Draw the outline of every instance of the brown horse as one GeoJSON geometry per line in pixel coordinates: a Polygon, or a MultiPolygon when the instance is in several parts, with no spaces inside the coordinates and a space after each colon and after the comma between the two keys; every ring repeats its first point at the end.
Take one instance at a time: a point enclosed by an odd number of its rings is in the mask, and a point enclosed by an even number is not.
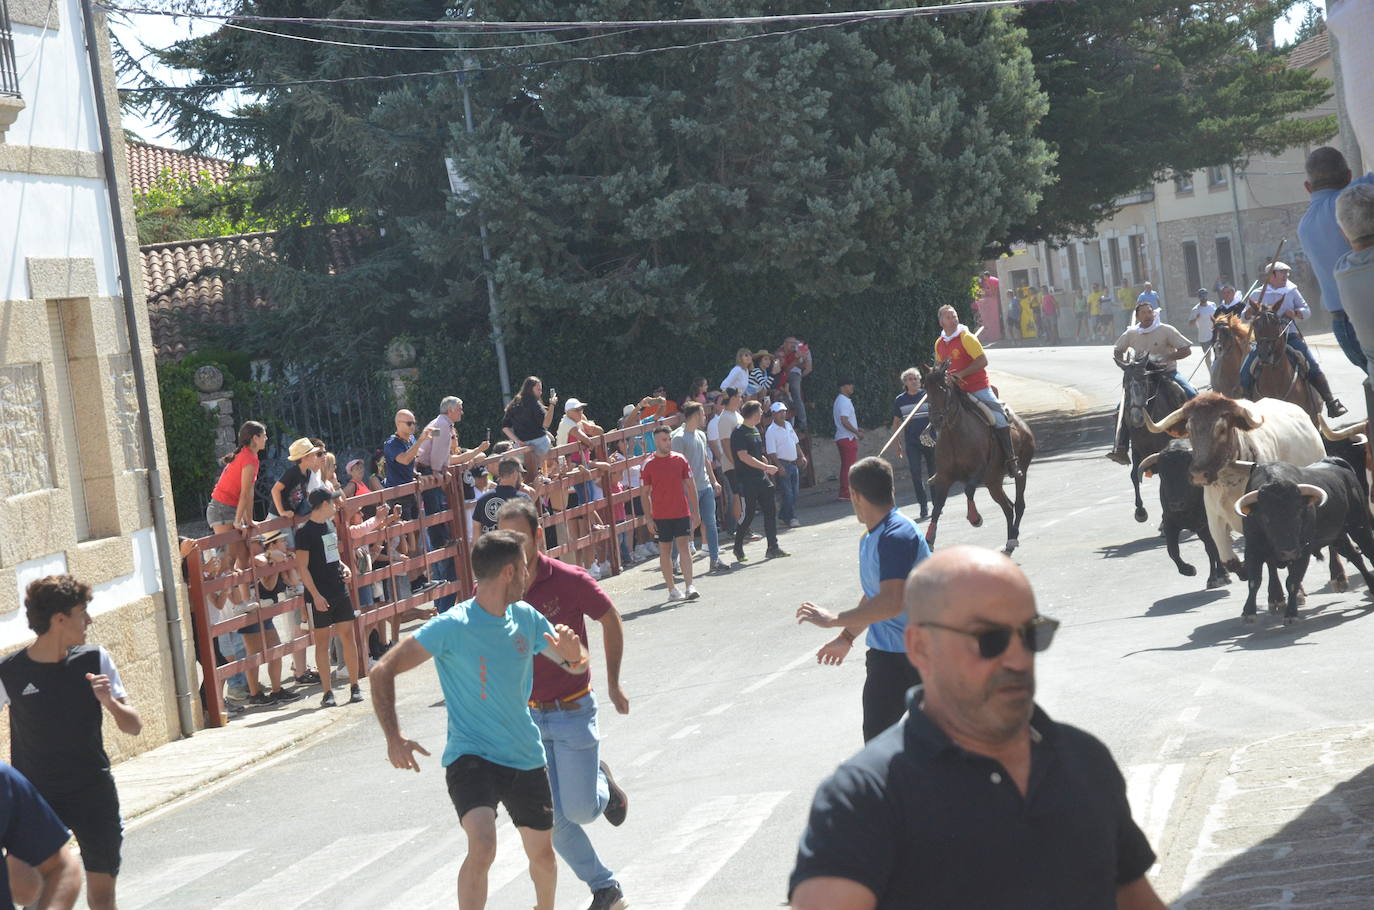
{"type": "Polygon", "coordinates": [[[969,397],[947,376],[948,360],[932,367],[918,366],[929,403],[930,425],[936,436],[935,454],[936,472],[929,482],[933,500],[933,512],[926,534],[927,543],[934,545],[939,520],[951,485],[956,481],[964,483],[967,505],[967,519],[972,526],[979,527],[983,523],[974,502],[974,494],[980,481],[1004,513],[1007,525],[1007,541],[1002,552],[1011,553],[1018,545],[1019,526],[1025,507],[1024,493],[1029,466],[1035,453],[1035,439],[1029,427],[1017,415],[1008,414],[1021,475],[1015,482],[1015,502],[1009,500],[1002,485],[1006,470],[1006,459],[992,429],[969,397]]]}
{"type": "Polygon", "coordinates": [[[1307,411],[1315,426],[1321,409],[1321,400],[1306,380],[1306,376],[1299,373],[1289,353],[1286,332],[1288,321],[1270,309],[1262,309],[1253,321],[1251,326],[1257,349],[1257,359],[1251,397],[1256,400],[1263,398],[1275,398],[1295,404],[1307,411]]]}
{"type": "Polygon", "coordinates": [[[1239,398],[1241,394],[1239,378],[1242,364],[1249,349],[1251,338],[1250,326],[1237,314],[1223,314],[1215,317],[1213,327],[1214,339],[1212,348],[1214,359],[1211,369],[1211,385],[1213,390],[1232,398],[1239,398]]]}

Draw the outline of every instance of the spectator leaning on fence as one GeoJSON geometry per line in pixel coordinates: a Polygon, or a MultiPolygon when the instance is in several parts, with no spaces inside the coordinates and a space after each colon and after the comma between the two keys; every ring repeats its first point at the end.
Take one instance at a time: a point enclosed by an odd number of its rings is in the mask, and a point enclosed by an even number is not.
{"type": "MultiPolygon", "coordinates": [[[[236,529],[245,531],[253,525],[253,491],[260,463],[259,454],[267,443],[267,432],[265,426],[257,421],[246,421],[239,429],[237,438],[238,448],[234,455],[224,458],[225,465],[215,486],[206,509],[206,522],[213,535],[236,529]]],[[[229,545],[231,561],[235,568],[246,568],[249,561],[248,547],[245,541],[237,541],[229,545]]],[[[251,601],[251,596],[246,586],[239,586],[239,602],[251,601]]]]}
{"type": "MultiPolygon", "coordinates": [[[[457,444],[456,427],[463,418],[463,401],[456,396],[445,396],[439,404],[440,414],[426,426],[414,462],[417,473],[425,475],[443,475],[449,467],[458,467],[481,455],[489,448],[489,442],[484,442],[474,449],[464,450],[457,444]]],[[[426,514],[432,515],[452,507],[460,511],[461,520],[462,500],[450,504],[444,486],[440,485],[421,491],[426,514]]],[[[428,542],[431,550],[440,549],[449,542],[450,537],[447,522],[440,522],[428,528],[428,542]]],[[[450,582],[455,580],[453,559],[446,559],[434,564],[435,579],[450,582]]],[[[441,612],[450,608],[455,601],[455,594],[447,594],[435,600],[436,608],[441,612]]]]}
{"type": "Polygon", "coordinates": [[[558,398],[555,390],[551,390],[548,407],[540,403],[543,392],[542,381],[536,376],[529,376],[524,380],[521,390],[510,402],[503,417],[502,432],[515,446],[527,446],[530,450],[526,458],[526,474],[531,477],[536,474],[540,463],[551,447],[549,432],[558,398]]]}

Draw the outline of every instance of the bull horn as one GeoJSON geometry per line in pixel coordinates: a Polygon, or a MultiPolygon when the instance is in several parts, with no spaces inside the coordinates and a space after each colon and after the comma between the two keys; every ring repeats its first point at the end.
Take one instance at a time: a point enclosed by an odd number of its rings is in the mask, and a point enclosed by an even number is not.
{"type": "Polygon", "coordinates": [[[1256,462],[1250,461],[1234,460],[1231,464],[1235,467],[1247,470],[1253,469],[1256,465],[1256,462]]]}
{"type": "Polygon", "coordinates": [[[1141,477],[1150,476],[1149,472],[1158,461],[1160,457],[1160,453],[1155,453],[1146,457],[1140,464],[1137,469],[1137,475],[1141,477]]]}
{"type": "Polygon", "coordinates": [[[1258,412],[1251,403],[1241,400],[1235,402],[1240,409],[1247,425],[1247,429],[1253,430],[1259,428],[1265,421],[1264,415],[1258,412]]]}
{"type": "Polygon", "coordinates": [[[1318,417],[1319,427],[1324,438],[1332,442],[1347,439],[1364,431],[1368,425],[1368,420],[1360,421],[1348,427],[1340,429],[1332,429],[1327,423],[1324,415],[1319,413],[1318,417]]]}
{"type": "Polygon", "coordinates": [[[1318,486],[1310,484],[1298,484],[1297,487],[1307,503],[1315,505],[1319,508],[1325,504],[1328,496],[1327,492],[1322,488],[1318,486]]]}
{"type": "Polygon", "coordinates": [[[1160,434],[1166,434],[1170,433],[1174,425],[1180,422],[1184,418],[1183,411],[1186,407],[1186,404],[1178,409],[1166,416],[1160,423],[1156,424],[1151,418],[1147,412],[1145,416],[1146,425],[1150,432],[1160,434]]]}
{"type": "Polygon", "coordinates": [[[1237,500],[1234,507],[1236,514],[1243,518],[1247,517],[1258,499],[1259,491],[1255,490],[1247,493],[1237,500]]]}

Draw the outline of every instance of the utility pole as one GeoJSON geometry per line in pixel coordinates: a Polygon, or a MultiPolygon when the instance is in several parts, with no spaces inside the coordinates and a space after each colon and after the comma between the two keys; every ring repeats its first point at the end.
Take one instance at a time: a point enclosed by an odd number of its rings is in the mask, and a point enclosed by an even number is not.
{"type": "MultiPolygon", "coordinates": [[[[479,204],[477,211],[482,252],[489,302],[489,317],[492,328],[492,340],[496,351],[503,404],[508,404],[512,395],[499,300],[491,270],[491,256],[485,219],[479,204]]],[[[469,137],[476,132],[467,78],[467,72],[475,68],[471,58],[464,58],[464,71],[456,77],[462,92],[466,130],[469,137]]],[[[455,196],[460,196],[467,186],[466,180],[457,172],[456,161],[452,158],[445,159],[451,190],[455,196]]]]}

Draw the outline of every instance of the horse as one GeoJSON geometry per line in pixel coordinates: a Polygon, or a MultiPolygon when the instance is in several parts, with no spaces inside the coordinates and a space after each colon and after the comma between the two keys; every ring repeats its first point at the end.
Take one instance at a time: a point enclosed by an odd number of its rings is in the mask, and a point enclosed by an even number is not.
{"type": "Polygon", "coordinates": [[[1135,499],[1134,519],[1138,522],[1145,522],[1148,516],[1141,497],[1140,464],[1150,456],[1161,451],[1171,438],[1167,435],[1151,432],[1145,422],[1145,414],[1157,423],[1185,402],[1184,392],[1171,378],[1176,369],[1173,363],[1157,361],[1141,354],[1129,361],[1116,361],[1124,372],[1123,381],[1124,393],[1122,418],[1128,426],[1131,454],[1131,477],[1135,499]]]}
{"type": "Polygon", "coordinates": [[[1229,313],[1216,316],[1213,325],[1213,361],[1210,371],[1212,389],[1228,397],[1239,398],[1241,394],[1239,378],[1242,364],[1248,351],[1251,338],[1251,327],[1237,314],[1229,313]]]}
{"type": "Polygon", "coordinates": [[[1321,409],[1321,400],[1306,380],[1305,370],[1301,374],[1295,365],[1286,342],[1286,320],[1271,309],[1263,308],[1254,319],[1251,327],[1257,350],[1257,356],[1251,397],[1256,400],[1263,398],[1274,398],[1290,402],[1304,409],[1316,425],[1321,409]]]}
{"type": "Polygon", "coordinates": [[[1029,467],[1035,453],[1035,439],[1030,429],[1019,416],[1008,412],[1012,438],[1022,475],[1015,482],[1015,502],[1009,500],[1001,485],[1006,472],[1006,460],[994,431],[972,400],[947,374],[949,362],[943,361],[932,367],[918,366],[929,404],[930,426],[936,435],[935,456],[936,471],[930,482],[933,504],[933,512],[926,534],[927,543],[933,545],[950,486],[957,481],[964,483],[967,502],[967,518],[972,527],[981,527],[982,521],[974,502],[974,494],[980,480],[1003,512],[1007,522],[1007,541],[1002,552],[1009,554],[1018,546],[1019,527],[1025,507],[1024,491],[1029,467]]]}

